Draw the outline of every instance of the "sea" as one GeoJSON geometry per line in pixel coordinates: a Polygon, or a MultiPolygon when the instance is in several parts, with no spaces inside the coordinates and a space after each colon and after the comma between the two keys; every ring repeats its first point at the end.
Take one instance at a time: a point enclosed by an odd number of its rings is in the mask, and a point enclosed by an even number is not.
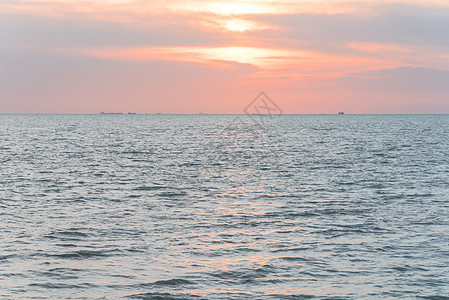
{"type": "Polygon", "coordinates": [[[0,299],[449,299],[449,115],[280,115],[0,115],[0,299]]]}

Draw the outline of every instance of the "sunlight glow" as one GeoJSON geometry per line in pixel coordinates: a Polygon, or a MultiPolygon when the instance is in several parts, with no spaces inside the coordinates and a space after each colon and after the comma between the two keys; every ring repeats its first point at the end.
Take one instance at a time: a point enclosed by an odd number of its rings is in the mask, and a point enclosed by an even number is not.
{"type": "Polygon", "coordinates": [[[105,48],[86,50],[81,50],[76,52],[86,55],[109,59],[129,60],[133,61],[152,60],[163,60],[180,61],[201,63],[212,66],[221,62],[229,62],[243,64],[248,64],[262,68],[274,69],[280,67],[291,60],[305,55],[305,53],[299,51],[271,48],[244,47],[230,46],[222,47],[162,47],[130,48],[126,49],[118,48],[105,48]]]}
{"type": "Polygon", "coordinates": [[[280,65],[282,61],[288,58],[292,58],[297,55],[296,51],[292,51],[280,49],[248,47],[216,47],[212,48],[196,49],[197,53],[204,57],[205,59],[226,61],[252,65],[267,68],[272,68],[280,65]]]}
{"type": "Polygon", "coordinates": [[[256,28],[256,24],[253,24],[255,23],[240,19],[233,19],[228,21],[224,21],[223,27],[228,30],[231,31],[238,32],[242,32],[254,30],[256,28]]]}

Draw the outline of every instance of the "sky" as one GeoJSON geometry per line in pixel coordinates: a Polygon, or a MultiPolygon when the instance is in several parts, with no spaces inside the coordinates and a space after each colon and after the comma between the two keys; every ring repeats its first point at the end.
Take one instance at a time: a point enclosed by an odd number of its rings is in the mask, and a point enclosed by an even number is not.
{"type": "Polygon", "coordinates": [[[445,0],[294,0],[245,0],[239,1],[169,0],[0,0],[0,113],[86,113],[113,112],[162,113],[241,113],[262,90],[286,113],[384,113],[449,113],[449,1],[445,0]]]}

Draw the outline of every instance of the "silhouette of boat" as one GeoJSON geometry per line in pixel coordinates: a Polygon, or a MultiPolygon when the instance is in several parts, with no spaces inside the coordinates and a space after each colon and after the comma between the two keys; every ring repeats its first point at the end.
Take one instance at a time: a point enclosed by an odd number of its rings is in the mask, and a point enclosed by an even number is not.
{"type": "Polygon", "coordinates": [[[337,114],[341,115],[346,114],[344,112],[340,112],[337,114]]]}
{"type": "Polygon", "coordinates": [[[128,112],[128,115],[136,115],[136,113],[134,112],[135,113],[131,112],[128,112]]]}

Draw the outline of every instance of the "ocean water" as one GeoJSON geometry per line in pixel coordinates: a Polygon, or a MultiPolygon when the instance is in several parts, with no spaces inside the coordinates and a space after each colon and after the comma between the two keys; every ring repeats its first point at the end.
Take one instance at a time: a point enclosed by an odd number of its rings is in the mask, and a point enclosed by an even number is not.
{"type": "Polygon", "coordinates": [[[217,115],[0,115],[0,299],[363,299],[397,299],[449,299],[449,115],[285,115],[273,118],[267,116],[217,115]]]}

